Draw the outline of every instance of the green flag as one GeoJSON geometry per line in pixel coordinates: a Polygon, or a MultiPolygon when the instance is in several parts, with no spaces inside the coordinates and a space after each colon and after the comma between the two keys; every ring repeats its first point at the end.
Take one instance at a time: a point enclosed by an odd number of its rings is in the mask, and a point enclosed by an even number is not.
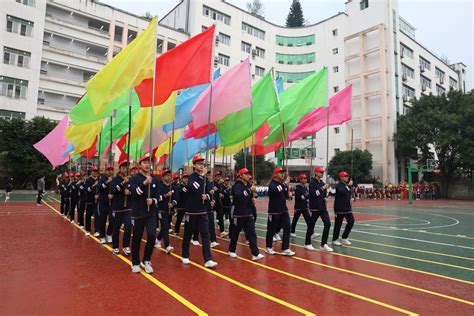
{"type": "Polygon", "coordinates": [[[253,101],[252,106],[244,109],[240,111],[229,114],[221,120],[217,122],[217,127],[222,146],[231,146],[239,143],[250,137],[254,133],[255,133],[267,119],[278,111],[277,94],[274,85],[271,70],[266,75],[253,85],[252,90],[252,97],[253,101]],[[253,117],[253,130],[252,127],[252,115],[253,117]]]}
{"type": "Polygon", "coordinates": [[[312,110],[318,107],[327,105],[328,101],[327,94],[327,68],[323,68],[319,72],[312,75],[287,89],[280,94],[280,114],[273,115],[268,121],[271,129],[270,133],[264,140],[264,145],[270,145],[282,141],[282,134],[281,126],[283,124],[285,141],[289,133],[298,125],[298,121],[305,115],[312,110]],[[281,125],[280,122],[280,116],[281,114],[281,125]]]}

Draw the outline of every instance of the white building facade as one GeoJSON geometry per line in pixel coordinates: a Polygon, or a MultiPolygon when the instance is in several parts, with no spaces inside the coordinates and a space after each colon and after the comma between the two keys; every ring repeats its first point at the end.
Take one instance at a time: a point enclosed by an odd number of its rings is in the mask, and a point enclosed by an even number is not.
{"type": "MultiPolygon", "coordinates": [[[[249,56],[252,66],[252,77],[255,82],[274,66],[277,75],[284,78],[285,88],[328,66],[328,93],[330,97],[349,84],[353,85],[352,122],[329,128],[329,160],[337,151],[350,149],[351,133],[353,129],[354,148],[367,149],[372,153],[374,162],[373,175],[379,177],[380,181],[396,181],[403,172],[403,160],[396,159],[393,140],[397,115],[407,113],[411,98],[431,93],[437,95],[453,89],[465,90],[466,70],[463,63],[449,65],[441,60],[415,40],[415,28],[400,17],[396,0],[355,0],[346,2],[346,10],[318,23],[300,28],[287,28],[273,24],[224,1],[216,0],[183,0],[160,20],[158,31],[158,54],[166,51],[215,23],[216,31],[215,65],[225,71],[249,56]]],[[[4,57],[0,67],[0,116],[9,118],[43,116],[59,120],[69,111],[85,90],[85,82],[149,24],[146,19],[96,1],[84,0],[3,0],[0,9],[0,48],[4,57]]],[[[323,129],[314,136],[315,153],[312,164],[326,165],[327,130],[323,129]]],[[[311,139],[293,141],[291,148],[294,157],[303,156],[312,145],[311,139]]],[[[294,172],[308,170],[309,159],[290,159],[289,168],[294,172]]]]}

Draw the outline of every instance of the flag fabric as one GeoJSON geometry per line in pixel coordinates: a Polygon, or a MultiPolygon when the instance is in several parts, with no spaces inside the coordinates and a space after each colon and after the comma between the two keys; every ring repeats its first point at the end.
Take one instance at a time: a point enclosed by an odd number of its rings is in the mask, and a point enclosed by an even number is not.
{"type": "Polygon", "coordinates": [[[280,112],[269,119],[269,126],[271,130],[269,134],[264,141],[264,145],[268,145],[282,141],[282,135],[286,140],[289,133],[297,126],[299,119],[315,108],[327,105],[327,67],[323,69],[285,90],[279,95],[280,103],[280,112]],[[283,124],[284,132],[281,129],[283,124]]]}
{"type": "Polygon", "coordinates": [[[270,131],[270,128],[268,122],[265,122],[260,129],[256,132],[255,137],[255,145],[251,147],[251,155],[258,156],[263,156],[269,153],[277,151],[283,144],[283,142],[276,142],[270,145],[264,145],[264,140],[270,131]]]}
{"type": "MultiPolygon", "coordinates": [[[[156,105],[163,104],[169,97],[171,92],[211,82],[211,70],[213,59],[212,53],[214,40],[214,32],[215,26],[213,25],[201,33],[193,37],[167,52],[156,58],[155,97],[154,101],[156,105]]],[[[142,107],[151,106],[152,102],[153,78],[144,79],[136,88],[142,107]]]]}
{"type": "Polygon", "coordinates": [[[327,126],[327,111],[329,111],[329,125],[338,125],[351,120],[352,116],[351,110],[352,88],[351,84],[329,99],[329,107],[320,107],[310,112],[299,121],[298,125],[288,136],[288,141],[291,141],[314,134],[323,128],[327,126]]]}
{"type": "Polygon", "coordinates": [[[64,134],[71,144],[72,143],[76,149],[71,153],[74,154],[79,153],[91,147],[93,143],[96,136],[101,132],[102,126],[102,120],[93,122],[79,125],[70,124],[68,128],[64,134]]]}
{"type": "Polygon", "coordinates": [[[210,125],[209,129],[208,126],[207,125],[196,128],[195,127],[193,122],[188,123],[188,128],[184,133],[184,139],[195,138],[197,139],[206,137],[208,134],[208,130],[209,130],[209,134],[217,133],[217,129],[215,124],[210,124],[210,125]]]}
{"type": "Polygon", "coordinates": [[[219,136],[215,134],[211,134],[209,137],[209,146],[206,145],[207,138],[203,138],[197,139],[193,138],[187,139],[180,138],[175,144],[173,148],[173,162],[172,171],[175,172],[179,170],[183,166],[197,154],[203,151],[216,147],[220,145],[220,141],[219,136]]]}
{"type": "Polygon", "coordinates": [[[144,79],[152,76],[152,72],[155,55],[157,36],[157,16],[150,23],[148,27],[142,32],[126,47],[118,54],[86,83],[86,90],[91,102],[92,108],[95,114],[102,114],[106,108],[107,103],[125,94],[129,89],[139,85],[144,79]]]}
{"type": "Polygon", "coordinates": [[[45,156],[54,168],[58,166],[63,164],[69,160],[68,156],[63,157],[63,153],[64,153],[69,143],[68,139],[64,135],[64,134],[68,127],[69,123],[69,118],[67,114],[64,117],[53,130],[37,143],[32,146],[45,156]]]}
{"type": "Polygon", "coordinates": [[[268,118],[278,112],[278,104],[277,97],[271,71],[270,71],[252,87],[252,96],[253,102],[251,106],[240,111],[231,113],[221,120],[217,122],[217,127],[223,146],[231,146],[241,142],[257,131],[268,118]],[[251,117],[253,117],[253,127],[252,125],[252,121],[251,117]]]}
{"type": "Polygon", "coordinates": [[[200,127],[208,124],[208,122],[213,123],[224,118],[228,114],[239,111],[250,106],[252,102],[251,90],[250,67],[249,58],[239,64],[233,67],[212,83],[199,97],[191,111],[193,122],[195,127],[200,127]],[[211,107],[210,116],[209,115],[209,107],[211,107]]]}
{"type": "Polygon", "coordinates": [[[96,145],[98,140],[98,136],[96,136],[91,146],[85,150],[80,153],[83,156],[89,159],[93,158],[95,155],[97,151],[96,150],[96,145]]]}
{"type": "Polygon", "coordinates": [[[173,137],[169,137],[163,142],[158,146],[158,148],[155,153],[155,158],[159,158],[164,155],[169,153],[171,149],[173,144],[181,137],[181,129],[175,130],[173,137]]]}
{"type": "Polygon", "coordinates": [[[68,156],[71,152],[73,152],[75,148],[74,145],[68,142],[68,144],[62,155],[64,157],[68,156]]]}
{"type": "MultiPolygon", "coordinates": [[[[223,144],[217,148],[215,153],[217,158],[221,158],[225,156],[233,155],[241,151],[242,149],[247,148],[252,146],[253,139],[253,136],[250,136],[250,137],[243,141],[234,145],[228,146],[224,146],[223,144]]],[[[221,142],[222,144],[222,139],[221,138],[221,142]]]]}

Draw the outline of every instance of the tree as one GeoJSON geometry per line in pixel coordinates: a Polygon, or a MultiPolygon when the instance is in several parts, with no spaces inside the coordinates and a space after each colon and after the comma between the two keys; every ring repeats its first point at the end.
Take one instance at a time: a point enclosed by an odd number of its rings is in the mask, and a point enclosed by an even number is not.
{"type": "Polygon", "coordinates": [[[16,119],[8,120],[0,119],[0,164],[3,170],[9,176],[14,178],[14,185],[18,188],[30,188],[35,186],[37,178],[43,175],[46,176],[47,183],[55,178],[58,170],[53,171],[51,165],[47,159],[32,146],[50,132],[56,125],[56,123],[48,119],[41,117],[36,117],[31,120],[16,119]]]}
{"type": "Polygon", "coordinates": [[[334,179],[338,179],[338,175],[340,171],[345,171],[349,173],[352,180],[355,184],[367,182],[372,182],[371,172],[372,168],[372,155],[369,151],[365,150],[356,149],[351,152],[350,150],[346,151],[341,151],[336,154],[331,160],[328,165],[327,171],[330,176],[334,179]],[[353,165],[351,168],[351,161],[353,161],[353,165]]]}
{"type": "Polygon", "coordinates": [[[304,26],[305,19],[304,19],[301,5],[299,1],[300,0],[293,0],[293,1],[290,7],[290,11],[287,17],[286,24],[287,27],[300,27],[304,26]]]}
{"type": "MultiPolygon", "coordinates": [[[[274,169],[276,166],[275,164],[269,161],[265,160],[264,156],[256,156],[255,159],[256,178],[258,183],[264,183],[268,180],[270,180],[274,169]]],[[[245,158],[246,160],[246,165],[248,170],[252,171],[252,156],[248,153],[244,154],[242,151],[234,155],[234,159],[236,163],[235,166],[235,170],[237,171],[245,167],[245,158]]]]}
{"type": "Polygon", "coordinates": [[[412,100],[412,105],[408,114],[399,117],[397,121],[397,131],[395,135],[397,154],[401,157],[406,157],[417,160],[420,164],[425,163],[427,159],[437,158],[440,171],[441,189],[443,195],[447,194],[450,180],[458,176],[467,175],[474,170],[474,129],[473,125],[474,119],[474,95],[473,91],[466,94],[453,90],[446,94],[435,96],[431,95],[412,100]]]}
{"type": "Polygon", "coordinates": [[[247,9],[250,14],[264,18],[264,6],[261,0],[253,0],[248,2],[247,3],[247,9]]]}

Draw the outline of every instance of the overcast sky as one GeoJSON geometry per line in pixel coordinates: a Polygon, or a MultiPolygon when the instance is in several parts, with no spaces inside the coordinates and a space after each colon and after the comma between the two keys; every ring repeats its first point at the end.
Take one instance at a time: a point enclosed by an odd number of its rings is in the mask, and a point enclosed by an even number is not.
{"type": "MultiPolygon", "coordinates": [[[[416,33],[416,40],[439,57],[447,57],[451,63],[461,61],[467,65],[468,79],[466,85],[466,89],[472,89],[474,82],[474,18],[474,0],[398,0],[400,15],[417,28],[416,33]]],[[[143,14],[148,11],[161,18],[179,2],[179,0],[100,0],[103,2],[137,14],[143,14]]],[[[345,10],[345,0],[300,0],[303,10],[304,17],[311,23],[315,23],[345,10]]],[[[265,18],[274,23],[284,25],[292,0],[262,0],[265,7],[265,18]]],[[[231,3],[244,8],[249,0],[226,0],[231,3]]]]}

